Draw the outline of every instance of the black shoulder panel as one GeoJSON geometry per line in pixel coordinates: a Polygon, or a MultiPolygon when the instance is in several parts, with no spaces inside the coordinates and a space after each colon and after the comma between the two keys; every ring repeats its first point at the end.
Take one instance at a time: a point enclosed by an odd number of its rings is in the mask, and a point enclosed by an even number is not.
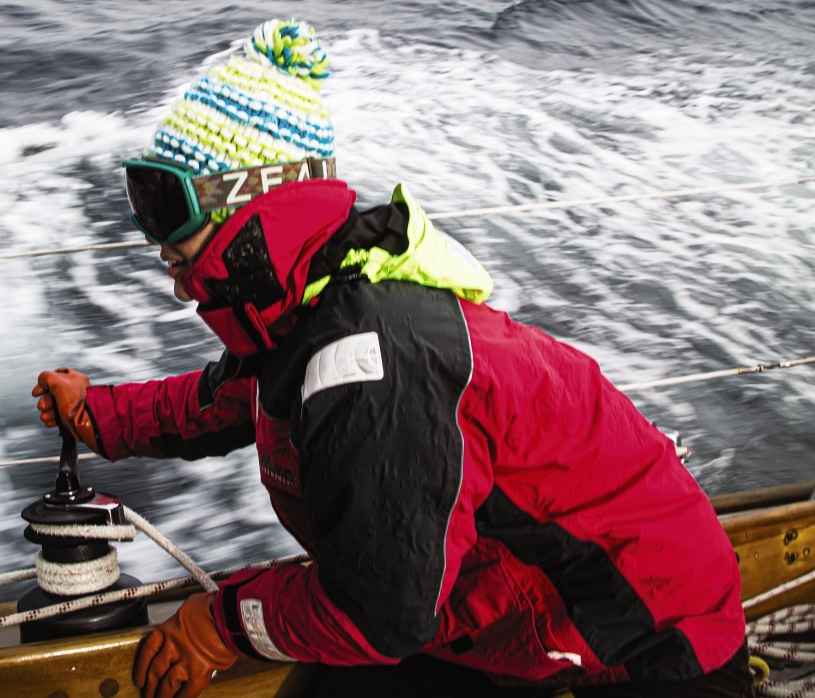
{"type": "Polygon", "coordinates": [[[435,613],[445,568],[445,540],[450,514],[458,496],[462,475],[463,443],[457,420],[458,404],[471,376],[472,362],[468,334],[458,300],[451,292],[390,280],[375,285],[363,280],[329,285],[303,331],[309,359],[327,345],[341,338],[375,332],[382,358],[383,378],[334,385],[311,394],[292,416],[292,440],[300,452],[300,475],[315,540],[321,584],[331,600],[349,616],[375,649],[388,657],[401,657],[415,652],[436,634],[439,621],[435,613]]]}

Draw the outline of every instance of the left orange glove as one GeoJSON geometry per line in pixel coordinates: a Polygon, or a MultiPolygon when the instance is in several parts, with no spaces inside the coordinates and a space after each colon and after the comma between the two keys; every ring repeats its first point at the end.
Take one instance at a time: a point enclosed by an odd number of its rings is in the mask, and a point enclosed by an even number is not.
{"type": "Polygon", "coordinates": [[[85,400],[87,389],[91,384],[87,375],[73,369],[61,367],[53,371],[45,371],[39,374],[36,385],[32,391],[32,396],[40,398],[37,403],[37,408],[40,412],[40,418],[46,427],[57,427],[57,415],[75,438],[83,442],[95,452],[100,453],[95,434],[95,430],[86,406],[85,400]]]}
{"type": "Polygon", "coordinates": [[[134,665],[134,682],[142,691],[143,698],[195,698],[210,684],[214,670],[223,671],[232,667],[239,657],[226,646],[217,631],[211,609],[211,602],[216,592],[192,594],[172,617],[150,633],[139,652],[134,665]]]}

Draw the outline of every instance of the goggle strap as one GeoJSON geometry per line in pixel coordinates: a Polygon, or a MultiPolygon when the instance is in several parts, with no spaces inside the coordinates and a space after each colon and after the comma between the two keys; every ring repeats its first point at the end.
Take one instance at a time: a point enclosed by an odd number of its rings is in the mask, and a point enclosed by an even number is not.
{"type": "Polygon", "coordinates": [[[320,159],[310,158],[305,160],[291,163],[272,164],[219,172],[193,177],[192,180],[202,213],[224,208],[244,205],[253,199],[285,183],[310,179],[332,179],[336,177],[336,167],[335,158],[320,159]]]}

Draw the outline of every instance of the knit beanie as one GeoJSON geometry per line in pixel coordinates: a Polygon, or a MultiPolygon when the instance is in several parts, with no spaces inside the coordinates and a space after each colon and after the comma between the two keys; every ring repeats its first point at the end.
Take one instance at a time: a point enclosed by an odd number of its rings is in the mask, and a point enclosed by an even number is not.
{"type": "MultiPolygon", "coordinates": [[[[329,76],[328,58],[312,27],[305,23],[292,19],[287,21],[270,20],[259,25],[243,45],[243,55],[235,53],[224,63],[219,63],[191,83],[182,97],[172,104],[169,115],[160,122],[144,155],[187,165],[200,175],[255,166],[303,161],[309,158],[325,159],[334,157],[334,136],[328,109],[320,99],[321,81],[329,76]]],[[[232,209],[218,209],[212,212],[212,220],[221,223],[230,213],[232,209]]]]}

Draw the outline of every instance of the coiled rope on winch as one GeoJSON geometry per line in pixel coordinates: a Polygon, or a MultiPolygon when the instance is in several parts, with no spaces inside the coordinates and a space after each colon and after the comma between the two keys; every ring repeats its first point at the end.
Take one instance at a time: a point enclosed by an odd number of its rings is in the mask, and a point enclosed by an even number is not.
{"type": "Polygon", "coordinates": [[[130,525],[71,525],[63,526],[31,524],[39,533],[74,538],[92,538],[118,541],[133,540],[138,529],[173,557],[190,573],[190,577],[182,577],[114,591],[92,594],[113,585],[120,576],[115,551],[112,558],[105,557],[89,562],[69,563],[48,563],[38,552],[36,568],[0,573],[0,585],[35,579],[45,591],[67,596],[89,594],[56,604],[28,611],[0,616],[0,627],[16,625],[96,606],[135,598],[151,596],[162,591],[185,588],[198,584],[207,591],[215,591],[219,588],[215,580],[227,577],[241,569],[264,569],[284,564],[297,564],[310,560],[307,554],[299,554],[208,574],[188,555],[142,516],[125,506],[124,513],[130,525]]]}
{"type": "MultiPolygon", "coordinates": [[[[194,587],[198,583],[193,577],[187,576],[145,584],[140,586],[88,596],[22,613],[16,613],[0,616],[0,628],[37,620],[87,608],[129,599],[152,596],[160,592],[194,587]]],[[[300,564],[310,561],[311,557],[303,553],[221,570],[208,575],[214,580],[224,579],[241,570],[250,569],[262,570],[287,564],[300,564]]],[[[20,571],[26,574],[34,571],[20,571]]]]}
{"type": "MultiPolygon", "coordinates": [[[[31,523],[32,530],[45,535],[72,538],[123,541],[135,539],[137,529],[144,533],[181,564],[206,591],[217,591],[217,585],[197,563],[166,536],[144,518],[128,507],[123,506],[125,518],[131,523],[127,525],[108,524],[103,526],[90,524],[50,525],[31,523]]],[[[87,594],[103,589],[115,583],[119,576],[118,560],[115,548],[111,548],[111,552],[103,557],[85,562],[63,563],[50,562],[44,559],[40,550],[36,558],[36,576],[41,587],[49,592],[65,595],[87,594]]]]}
{"type": "MultiPolygon", "coordinates": [[[[105,556],[83,562],[67,563],[55,563],[44,558],[42,550],[38,552],[35,561],[36,578],[40,587],[46,591],[54,594],[69,595],[89,594],[115,584],[120,576],[117,550],[111,547],[105,556]]],[[[31,524],[32,530],[45,535],[56,537],[76,538],[86,540],[95,539],[123,541],[135,539],[136,529],[134,525],[87,525],[79,524],[61,525],[31,524]]]]}

